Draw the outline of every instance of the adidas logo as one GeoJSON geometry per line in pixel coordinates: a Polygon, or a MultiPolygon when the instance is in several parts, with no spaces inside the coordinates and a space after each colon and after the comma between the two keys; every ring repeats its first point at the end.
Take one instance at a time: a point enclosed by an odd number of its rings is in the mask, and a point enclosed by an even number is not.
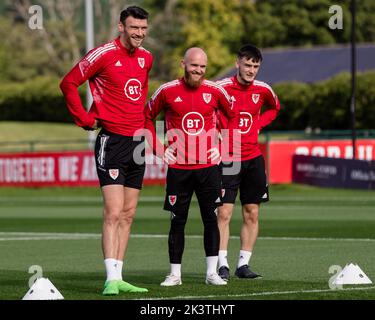
{"type": "Polygon", "coordinates": [[[231,99],[234,103],[236,100],[234,96],[231,96],[231,99]]]}
{"type": "Polygon", "coordinates": [[[176,102],[182,102],[182,100],[179,96],[173,101],[176,102]]]}
{"type": "Polygon", "coordinates": [[[262,197],[262,199],[266,199],[267,197],[267,193],[265,193],[262,197]]]}
{"type": "Polygon", "coordinates": [[[117,67],[118,67],[122,66],[121,62],[118,60],[115,65],[117,67]]]}
{"type": "Polygon", "coordinates": [[[221,201],[220,197],[218,197],[215,202],[216,203],[220,203],[221,201]]]}

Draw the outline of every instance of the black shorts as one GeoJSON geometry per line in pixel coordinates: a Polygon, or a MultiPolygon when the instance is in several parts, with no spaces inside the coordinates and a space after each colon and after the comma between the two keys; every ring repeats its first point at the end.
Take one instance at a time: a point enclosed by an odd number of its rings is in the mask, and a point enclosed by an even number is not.
{"type": "Polygon", "coordinates": [[[168,168],[166,183],[166,194],[164,206],[164,210],[171,211],[188,211],[193,193],[194,191],[197,197],[200,207],[207,207],[216,208],[222,205],[220,196],[221,192],[221,171],[219,166],[215,165],[206,168],[190,170],[172,168],[168,168]]]}
{"type": "Polygon", "coordinates": [[[101,187],[107,185],[123,185],[123,186],[137,189],[141,189],[145,170],[145,150],[144,137],[136,137],[124,136],[112,133],[102,129],[97,137],[95,147],[95,156],[97,173],[101,187]]]}
{"type": "Polygon", "coordinates": [[[224,174],[230,172],[229,168],[233,167],[233,163],[222,163],[221,167],[223,171],[222,180],[222,203],[235,203],[238,191],[240,188],[240,200],[242,205],[249,204],[257,204],[269,201],[269,195],[267,179],[265,168],[265,163],[262,155],[253,159],[243,161],[234,164],[240,165],[240,171],[235,174],[224,174]]]}

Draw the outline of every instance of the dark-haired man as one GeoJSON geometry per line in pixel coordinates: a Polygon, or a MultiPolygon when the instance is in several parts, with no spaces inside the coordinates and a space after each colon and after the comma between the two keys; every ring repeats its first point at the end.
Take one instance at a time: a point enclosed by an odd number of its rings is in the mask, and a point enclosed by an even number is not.
{"type": "MultiPolygon", "coordinates": [[[[250,270],[249,263],[258,234],[258,218],[260,203],[269,201],[268,185],[265,170],[265,163],[258,142],[258,136],[260,131],[274,120],[280,108],[279,100],[270,86],[263,82],[255,80],[262,61],[260,49],[248,43],[239,50],[236,61],[237,73],[234,77],[224,79],[218,82],[228,93],[231,97],[234,107],[239,111],[240,115],[238,127],[240,135],[239,141],[235,141],[240,148],[234,148],[234,156],[229,158],[224,152],[222,156],[222,167],[223,171],[222,178],[222,198],[223,206],[219,207],[218,222],[220,233],[220,244],[218,270],[220,276],[225,280],[229,281],[229,265],[227,259],[227,252],[229,236],[229,225],[233,211],[235,200],[239,188],[242,207],[243,222],[240,234],[241,247],[235,274],[238,278],[255,278],[261,275],[250,270]],[[241,168],[234,173],[232,168],[241,168]],[[266,111],[261,109],[267,107],[266,111]]],[[[226,125],[227,120],[225,115],[221,114],[219,119],[222,125],[226,125]]]]}
{"type": "Polygon", "coordinates": [[[102,128],[97,137],[95,148],[96,165],[104,203],[102,237],[102,247],[107,277],[104,286],[103,295],[116,295],[120,292],[146,292],[149,290],[134,286],[122,280],[122,268],[130,234],[131,227],[135,214],[144,174],[145,166],[143,158],[134,150],[144,149],[144,140],[141,132],[144,128],[144,105],[146,100],[148,88],[148,75],[151,68],[153,59],[150,52],[141,47],[147,33],[148,25],[148,13],[142,8],[135,6],[131,6],[121,12],[118,25],[119,37],[114,40],[95,48],[86,54],[63,79],[60,86],[63,93],[69,110],[76,124],[86,130],[94,130],[100,127],[102,128]],[[84,109],[77,89],[88,79],[93,97],[93,103],[89,112],[84,109]]]}

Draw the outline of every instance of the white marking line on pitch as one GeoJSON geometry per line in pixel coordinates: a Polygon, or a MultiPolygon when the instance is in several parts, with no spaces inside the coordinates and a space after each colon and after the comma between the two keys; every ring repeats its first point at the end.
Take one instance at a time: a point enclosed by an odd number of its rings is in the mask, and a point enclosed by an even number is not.
{"type": "MultiPolygon", "coordinates": [[[[0,241],[7,241],[30,240],[75,240],[98,239],[101,237],[101,234],[89,233],[55,233],[33,232],[0,232],[0,241]]],[[[279,240],[292,241],[337,241],[360,242],[375,242],[375,239],[363,238],[319,238],[297,237],[259,237],[258,240],[274,240],[281,241],[279,240]]],[[[166,234],[131,234],[131,238],[166,238],[169,236],[166,234]]],[[[200,239],[203,237],[200,235],[186,235],[185,238],[191,238],[200,239]]],[[[239,236],[231,236],[230,239],[239,239],[239,236]]]]}
{"type": "Polygon", "coordinates": [[[239,294],[215,295],[197,296],[185,296],[163,297],[154,297],[139,299],[134,300],[167,300],[190,299],[197,299],[220,298],[233,298],[250,297],[259,296],[282,295],[300,294],[309,293],[315,293],[334,292],[338,293],[341,292],[350,291],[371,290],[375,289],[375,285],[370,287],[350,288],[345,288],[340,290],[324,289],[304,290],[282,291],[257,292],[253,293],[239,294]]]}
{"type": "Polygon", "coordinates": [[[35,232],[37,233],[29,232],[0,232],[0,241],[13,241],[46,240],[83,240],[94,239],[98,239],[102,236],[100,234],[80,233],[41,233],[35,232]]]}
{"type": "MultiPolygon", "coordinates": [[[[77,197],[73,196],[49,197],[45,196],[39,197],[5,197],[0,198],[0,203],[7,202],[17,203],[18,202],[28,202],[32,203],[45,202],[51,203],[50,202],[95,202],[102,203],[102,198],[98,196],[85,196],[77,197]]],[[[296,202],[307,201],[312,202],[329,201],[350,202],[354,202],[358,203],[362,201],[366,201],[373,202],[373,197],[361,196],[344,196],[340,197],[330,196],[311,197],[297,196],[294,197],[290,196],[275,196],[271,198],[276,202],[296,202]]],[[[165,198],[162,196],[141,196],[139,202],[163,202],[165,198]]],[[[197,200],[194,196],[192,199],[193,202],[197,202],[197,200]]]]}
{"type": "MultiPolygon", "coordinates": [[[[3,197],[0,199],[0,203],[9,202],[15,203],[20,202],[38,203],[49,202],[47,203],[54,202],[52,203],[59,202],[77,202],[82,203],[89,202],[102,203],[102,197],[86,196],[88,197],[3,197]]],[[[145,196],[140,198],[139,202],[162,202],[165,198],[161,196],[145,196]]],[[[192,199],[193,201],[197,201],[196,199],[192,199]]]]}

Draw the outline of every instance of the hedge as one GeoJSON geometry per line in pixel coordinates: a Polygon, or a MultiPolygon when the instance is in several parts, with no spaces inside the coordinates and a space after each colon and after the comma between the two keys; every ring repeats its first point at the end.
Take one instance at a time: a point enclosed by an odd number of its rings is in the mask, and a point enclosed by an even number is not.
{"type": "MultiPolygon", "coordinates": [[[[307,127],[325,129],[350,129],[350,111],[351,79],[349,73],[342,73],[330,79],[312,84],[300,83],[279,83],[272,86],[278,96],[282,106],[279,116],[267,130],[302,130],[307,127]]],[[[64,99],[60,91],[58,78],[45,76],[36,78],[23,83],[0,83],[0,120],[19,121],[73,122],[66,107],[64,99]]],[[[375,129],[375,72],[358,73],[357,79],[356,106],[356,129],[375,129]]],[[[150,81],[149,97],[161,83],[156,81],[150,81]]],[[[82,101],[85,101],[85,86],[81,86],[80,91],[82,101]]]]}
{"type": "MultiPolygon", "coordinates": [[[[268,129],[277,130],[302,130],[307,127],[325,129],[350,129],[351,121],[350,105],[351,91],[351,77],[349,73],[341,73],[327,80],[311,84],[297,83],[280,83],[273,86],[274,90],[278,96],[281,103],[281,110],[277,119],[268,129]]],[[[375,71],[370,72],[358,73],[357,77],[356,100],[356,129],[375,129],[375,71]]]]}

